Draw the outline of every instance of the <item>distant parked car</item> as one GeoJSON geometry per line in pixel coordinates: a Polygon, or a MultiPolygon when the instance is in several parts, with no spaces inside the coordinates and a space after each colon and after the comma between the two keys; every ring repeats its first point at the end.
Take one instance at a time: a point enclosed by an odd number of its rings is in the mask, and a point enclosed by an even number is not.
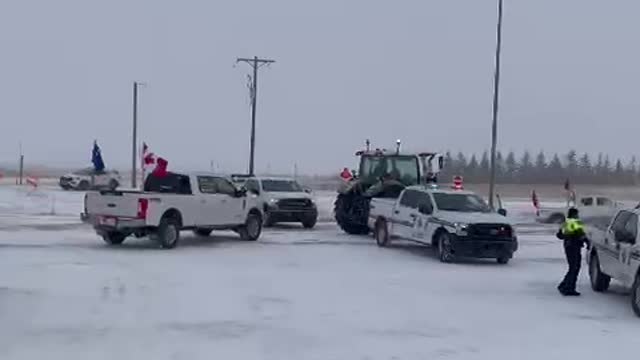
{"type": "Polygon", "coordinates": [[[79,190],[84,191],[94,189],[106,189],[113,190],[120,186],[122,179],[118,171],[114,170],[106,170],[101,172],[97,172],[92,168],[86,168],[84,169],[78,170],[60,177],[59,182],[60,187],[65,190],[79,190]]]}
{"type": "MultiPolygon", "coordinates": [[[[588,196],[581,197],[575,206],[579,210],[581,219],[602,218],[611,218],[622,206],[622,204],[607,197],[601,196],[590,195],[588,196]]],[[[565,207],[542,207],[537,217],[537,221],[545,223],[556,223],[558,224],[564,222],[566,213],[568,209],[565,207]]]]}

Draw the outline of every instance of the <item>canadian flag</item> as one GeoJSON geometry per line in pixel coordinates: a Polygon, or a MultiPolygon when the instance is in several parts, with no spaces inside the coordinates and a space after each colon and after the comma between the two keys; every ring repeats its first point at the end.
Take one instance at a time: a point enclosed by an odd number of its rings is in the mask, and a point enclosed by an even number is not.
{"type": "Polygon", "coordinates": [[[142,163],[143,169],[154,166],[156,162],[156,157],[154,153],[149,151],[148,145],[145,143],[143,143],[142,159],[142,163]]]}
{"type": "Polygon", "coordinates": [[[39,180],[37,177],[31,176],[27,176],[26,179],[27,184],[31,185],[32,187],[37,188],[38,186],[39,180]]]}

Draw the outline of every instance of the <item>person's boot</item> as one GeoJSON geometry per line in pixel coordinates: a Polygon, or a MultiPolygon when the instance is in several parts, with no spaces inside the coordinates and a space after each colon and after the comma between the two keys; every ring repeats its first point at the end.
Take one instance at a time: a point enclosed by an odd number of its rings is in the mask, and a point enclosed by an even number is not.
{"type": "Polygon", "coordinates": [[[575,290],[569,290],[571,291],[567,291],[563,293],[563,295],[568,296],[580,296],[581,294],[575,290]]]}

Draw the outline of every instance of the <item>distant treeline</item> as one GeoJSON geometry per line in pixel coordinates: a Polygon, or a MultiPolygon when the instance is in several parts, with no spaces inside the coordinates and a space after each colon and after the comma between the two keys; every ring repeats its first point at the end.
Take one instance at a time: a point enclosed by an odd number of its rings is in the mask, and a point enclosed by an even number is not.
{"type": "MultiPolygon", "coordinates": [[[[549,157],[543,152],[533,155],[528,151],[518,155],[511,151],[505,156],[499,151],[496,155],[496,182],[506,184],[564,184],[567,179],[573,184],[588,184],[635,185],[639,184],[640,175],[637,161],[635,155],[628,163],[623,163],[620,159],[612,160],[608,155],[600,154],[593,160],[589,154],[580,154],[573,150],[563,155],[554,154],[549,157]]],[[[462,152],[454,156],[450,151],[445,154],[445,168],[440,176],[441,182],[448,182],[455,175],[462,175],[467,183],[488,183],[490,175],[490,161],[489,154],[486,150],[481,156],[474,155],[467,157],[462,152]]]]}

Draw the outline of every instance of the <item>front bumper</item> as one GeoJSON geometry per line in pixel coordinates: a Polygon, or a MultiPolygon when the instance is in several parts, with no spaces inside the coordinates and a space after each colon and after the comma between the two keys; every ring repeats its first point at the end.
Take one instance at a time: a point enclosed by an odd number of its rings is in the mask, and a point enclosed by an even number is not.
{"type": "Polygon", "coordinates": [[[311,218],[318,218],[318,211],[316,208],[302,209],[281,209],[274,207],[268,207],[267,210],[269,217],[272,221],[285,222],[289,221],[294,222],[300,221],[311,218]]]}
{"type": "Polygon", "coordinates": [[[512,258],[518,247],[518,242],[516,237],[504,239],[505,238],[495,239],[483,237],[465,236],[453,236],[451,242],[452,250],[456,256],[479,258],[497,258],[501,257],[512,258]]]}

